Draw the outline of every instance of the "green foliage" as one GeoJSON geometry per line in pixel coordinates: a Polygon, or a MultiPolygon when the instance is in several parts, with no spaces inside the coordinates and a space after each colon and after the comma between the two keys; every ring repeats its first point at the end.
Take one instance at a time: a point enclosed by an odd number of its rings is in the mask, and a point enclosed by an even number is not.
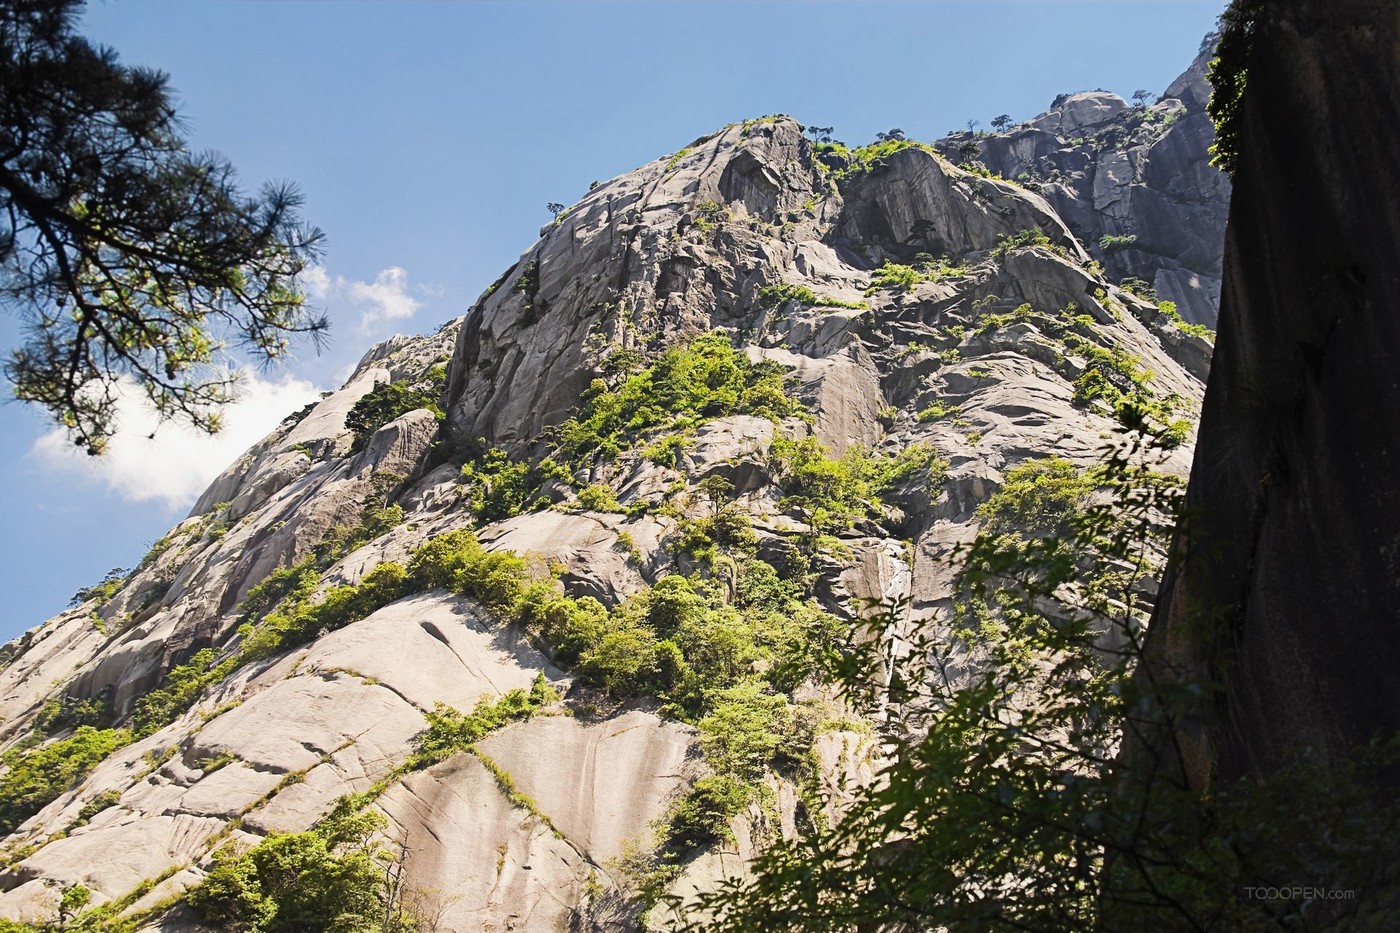
{"type": "Polygon", "coordinates": [[[841,458],[834,458],[814,436],[797,440],[775,437],[770,454],[771,466],[777,476],[784,495],[779,507],[797,509],[817,536],[847,531],[857,519],[867,516],[878,517],[878,501],[907,479],[923,471],[931,485],[939,482],[946,465],[927,444],[914,444],[889,457],[875,455],[858,447],[851,447],[841,458]]]}
{"type": "Polygon", "coordinates": [[[111,789],[100,792],[87,800],[80,809],[77,815],[77,822],[81,825],[90,821],[93,817],[118,803],[122,795],[122,791],[118,789],[111,789]]]}
{"type": "Polygon", "coordinates": [[[445,366],[440,364],[430,370],[424,379],[417,382],[395,381],[380,383],[358,400],[346,416],[346,426],[353,434],[352,452],[362,450],[372,435],[379,429],[407,412],[419,409],[428,409],[440,420],[444,416],[439,404],[445,385],[445,366]]]}
{"type": "Polygon", "coordinates": [[[1041,459],[1029,460],[1007,470],[1001,488],[979,506],[977,513],[983,520],[982,531],[987,534],[998,534],[1010,531],[1020,531],[1036,537],[1063,536],[1071,530],[1070,523],[1085,507],[1093,487],[1070,461],[1057,456],[1041,459]]]}
{"type": "MultiPolygon", "coordinates": [[[[740,568],[736,606],[726,606],[720,593],[680,576],[669,576],[610,611],[590,597],[575,598],[560,594],[553,581],[531,580],[525,561],[512,553],[486,552],[468,530],[438,535],[420,548],[409,563],[409,575],[415,587],[447,587],[480,600],[505,620],[521,624],[550,647],[556,663],[572,666],[580,679],[619,697],[657,695],[681,716],[698,716],[708,709],[713,692],[737,683],[755,669],[765,669],[782,690],[791,690],[815,671],[814,646],[833,631],[831,618],[804,601],[799,583],[781,580],[771,566],[741,554],[735,559],[740,568]]],[[[730,522],[732,510],[723,509],[709,521],[730,522]]]]}
{"type": "Polygon", "coordinates": [[[1214,343],[1216,332],[1204,325],[1187,323],[1179,313],[1174,302],[1164,300],[1158,302],[1158,310],[1175,324],[1180,331],[1187,334],[1203,338],[1214,343]]]}
{"type": "Polygon", "coordinates": [[[1030,247],[1049,247],[1053,244],[1051,240],[1040,228],[1025,228],[1014,234],[999,236],[995,247],[989,253],[995,259],[1001,260],[1009,253],[1015,250],[1030,247]]]}
{"type": "Polygon", "coordinates": [[[754,795],[752,788],[729,775],[715,775],[698,779],[681,798],[672,805],[668,812],[661,847],[672,863],[686,852],[733,840],[731,821],[748,806],[754,795]]]}
{"type": "Polygon", "coordinates": [[[1183,484],[1162,481],[1160,437],[1133,436],[1107,454],[1092,476],[1105,495],[1088,499],[1082,477],[1057,460],[1018,468],[984,513],[984,525],[956,579],[964,606],[951,630],[931,625],[890,668],[884,648],[890,635],[907,633],[900,605],[886,604],[851,650],[840,676],[851,703],[878,713],[886,764],[835,825],[771,847],[752,864],[754,875],[701,898],[699,929],[751,933],[902,929],[1081,930],[1389,928],[1396,920],[1393,898],[1371,900],[1369,915],[1323,913],[1318,901],[1265,900],[1240,894],[1263,879],[1304,877],[1321,887],[1369,889],[1393,866],[1400,805],[1360,803],[1395,750],[1363,754],[1354,765],[1330,771],[1308,750],[1274,776],[1197,791],[1177,780],[1171,748],[1136,761],[1119,757],[1119,745],[1152,715],[1186,716],[1188,698],[1210,702],[1211,683],[1166,684],[1135,675],[1150,601],[1142,584],[1145,554],[1162,555],[1183,484]]]}
{"type": "Polygon", "coordinates": [[[71,737],[35,747],[9,750],[1,759],[7,769],[0,777],[0,835],[9,835],[26,819],[60,796],[112,752],[130,743],[134,737],[128,729],[99,729],[85,725],[77,728],[71,737]]]}
{"type": "Polygon", "coordinates": [[[641,433],[662,430],[677,431],[726,414],[751,414],[777,419],[798,413],[799,405],[785,394],[783,368],[774,363],[752,362],[723,334],[717,332],[699,336],[686,345],[666,351],[644,370],[624,377],[615,389],[600,388],[587,394],[577,416],[560,425],[557,455],[566,463],[577,464],[613,459],[641,433]]]}
{"type": "Polygon", "coordinates": [[[91,902],[91,891],[85,886],[78,883],[63,886],[57,910],[60,930],[62,929],[84,909],[91,902]]]}
{"type": "Polygon", "coordinates": [[[594,483],[578,491],[578,503],[584,509],[589,511],[619,513],[624,512],[612,487],[605,483],[594,483]]]}
{"type": "Polygon", "coordinates": [[[290,334],[324,332],[327,319],[308,315],[297,277],[318,256],[321,233],[301,223],[299,193],[289,185],[267,185],[253,198],[241,191],[232,165],[219,155],[191,151],[165,74],[121,63],[116,54],[75,34],[83,4],[76,0],[0,4],[0,137],[7,139],[0,165],[0,202],[8,219],[0,243],[0,295],[27,329],[26,343],[8,355],[4,368],[17,399],[37,403],[89,453],[100,454],[113,431],[121,380],[132,380],[158,412],[211,432],[219,430],[218,408],[232,397],[237,377],[226,365],[222,347],[234,341],[266,361],[285,357],[290,334]]]}
{"type": "Polygon", "coordinates": [[[756,681],[747,681],[716,692],[710,712],[697,723],[707,761],[719,772],[751,783],[760,780],[769,769],[792,733],[792,715],[788,697],[765,690],[766,685],[756,681]]]}
{"type": "Polygon", "coordinates": [[[947,278],[967,275],[968,267],[951,263],[946,256],[936,259],[928,254],[922,253],[917,256],[914,265],[902,265],[886,260],[882,266],[872,274],[870,285],[865,292],[868,296],[882,289],[895,289],[905,292],[922,282],[937,282],[947,278]]]}
{"type": "Polygon", "coordinates": [[[845,163],[843,167],[832,174],[833,179],[839,182],[877,171],[885,166],[887,159],[897,153],[909,149],[917,149],[936,156],[932,147],[922,142],[900,138],[887,138],[865,146],[851,149],[840,143],[819,143],[814,148],[817,153],[827,155],[845,163]]]}
{"type": "Polygon", "coordinates": [[[1100,238],[1099,243],[1100,249],[1107,253],[1132,246],[1137,240],[1136,235],[1114,235],[1108,234],[1100,238]]]}
{"type": "Polygon", "coordinates": [[[685,433],[676,433],[661,436],[654,441],[646,445],[642,450],[642,456],[654,463],[673,469],[677,467],[681,453],[686,449],[693,445],[694,441],[685,433]]]}
{"type": "Polygon", "coordinates": [[[1207,77],[1213,89],[1207,110],[1215,124],[1216,140],[1210,149],[1211,164],[1233,176],[1237,168],[1240,153],[1244,98],[1248,81],[1248,64],[1255,30],[1265,6],[1260,0],[1234,0],[1220,17],[1220,35],[1215,57],[1209,64],[1207,77]]]}
{"type": "Polygon", "coordinates": [[[414,767],[444,760],[459,751],[472,751],[475,743],[488,734],[511,723],[528,719],[541,710],[558,703],[559,695],[547,682],[542,672],[536,676],[529,691],[518,689],[510,690],[495,701],[479,700],[471,712],[466,715],[440,702],[425,716],[429,726],[416,740],[420,756],[414,767]]]}
{"type": "Polygon", "coordinates": [[[98,609],[104,606],[125,583],[129,576],[128,571],[121,568],[113,568],[104,577],[101,582],[92,586],[79,589],[69,601],[69,607],[75,607],[89,601],[95,601],[98,609]]]}
{"type": "Polygon", "coordinates": [[[816,307],[821,306],[868,310],[870,306],[864,302],[850,302],[819,295],[806,287],[779,282],[762,287],[758,293],[759,305],[766,308],[779,308],[790,302],[816,307]]]}
{"type": "Polygon", "coordinates": [[[1151,284],[1140,278],[1129,277],[1119,282],[1120,287],[1139,298],[1150,301],[1157,301],[1157,294],[1151,284]]]}
{"type": "Polygon", "coordinates": [[[483,522],[499,521],[545,504],[546,500],[538,498],[539,490],[548,479],[555,478],[568,482],[572,478],[566,468],[548,458],[536,464],[511,459],[504,450],[492,447],[480,456],[463,464],[460,478],[466,492],[465,504],[477,519],[483,522]]]}
{"type": "Polygon", "coordinates": [[[1016,321],[1025,321],[1031,319],[1035,314],[1034,310],[1029,303],[1023,303],[1011,312],[1006,314],[982,313],[978,320],[978,324],[973,333],[980,335],[984,335],[1006,326],[1016,321]]]}
{"type": "Polygon", "coordinates": [[[84,698],[68,695],[51,699],[40,710],[33,720],[33,729],[36,734],[53,735],[63,730],[85,725],[104,728],[112,724],[113,712],[110,694],[105,694],[98,697],[84,698]]]}
{"type": "Polygon", "coordinates": [[[713,231],[717,225],[729,217],[729,211],[721,204],[711,199],[704,199],[696,205],[694,219],[695,226],[706,233],[713,231]]]}
{"type": "Polygon", "coordinates": [[[282,600],[302,601],[310,597],[319,583],[319,576],[311,559],[308,558],[294,565],[274,570],[249,589],[240,607],[249,619],[259,619],[282,600]]]}
{"type": "Polygon", "coordinates": [[[517,615],[530,587],[530,582],[525,561],[513,553],[504,551],[489,552],[484,549],[470,530],[463,529],[434,537],[417,550],[408,565],[408,575],[415,589],[445,587],[478,600],[489,609],[509,619],[517,615]]]}
{"type": "Polygon", "coordinates": [[[364,618],[379,608],[409,592],[407,571],[399,564],[389,562],[378,565],[357,584],[336,587],[326,591],[321,602],[288,601],[266,615],[257,626],[247,625],[240,628],[243,639],[240,653],[222,663],[231,667],[205,683],[216,682],[237,666],[285,651],[364,618]]]}
{"type": "Polygon", "coordinates": [[[374,841],[374,834],[386,824],[384,816],[372,812],[349,815],[337,814],[312,830],[300,833],[273,833],[248,851],[239,852],[227,846],[215,853],[212,867],[202,882],[188,892],[187,903],[208,922],[253,933],[354,933],[365,930],[405,929],[403,918],[392,918],[393,927],[384,927],[387,895],[382,853],[374,841]]]}
{"type": "Polygon", "coordinates": [[[663,169],[663,173],[669,173],[674,170],[682,159],[692,151],[688,146],[676,152],[667,162],[663,169]]]}
{"type": "Polygon", "coordinates": [[[1087,340],[1077,339],[1071,335],[1067,341],[1072,350],[1086,358],[1085,367],[1074,383],[1073,403],[1083,407],[1103,405],[1120,420],[1146,419],[1166,427],[1165,442],[1178,447],[1189,437],[1190,422],[1176,415],[1181,401],[1176,395],[1159,398],[1149,388],[1151,374],[1140,366],[1139,359],[1118,347],[1106,348],[1087,340]]]}
{"type": "Polygon", "coordinates": [[[220,681],[233,671],[240,661],[236,656],[231,656],[219,663],[214,649],[206,648],[199,651],[188,661],[171,669],[163,679],[160,687],[152,690],[137,699],[133,706],[131,726],[138,738],[150,735],[176,718],[195,703],[207,687],[220,681]]]}

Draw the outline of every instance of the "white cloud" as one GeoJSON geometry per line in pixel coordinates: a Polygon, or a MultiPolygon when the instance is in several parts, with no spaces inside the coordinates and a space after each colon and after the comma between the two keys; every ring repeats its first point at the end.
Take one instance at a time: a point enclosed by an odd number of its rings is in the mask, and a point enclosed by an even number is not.
{"type": "Polygon", "coordinates": [[[436,291],[430,286],[419,284],[410,288],[407,271],[401,267],[393,266],[381,270],[371,282],[347,279],[342,276],[330,276],[322,266],[311,266],[301,274],[301,284],[314,300],[331,304],[344,304],[361,311],[359,329],[366,333],[385,321],[401,320],[412,317],[423,304],[410,291],[433,297],[436,291]]]}
{"type": "Polygon", "coordinates": [[[29,453],[51,470],[83,477],[106,486],[128,501],[159,501],[171,509],[188,507],[216,476],[287,416],[319,397],[319,390],[309,382],[289,377],[273,382],[245,372],[239,386],[238,400],[223,408],[223,429],[212,437],[182,423],[162,422],[133,381],[123,380],[119,389],[118,430],[101,457],[89,457],[73,444],[62,429],[55,429],[35,440],[29,453]]]}

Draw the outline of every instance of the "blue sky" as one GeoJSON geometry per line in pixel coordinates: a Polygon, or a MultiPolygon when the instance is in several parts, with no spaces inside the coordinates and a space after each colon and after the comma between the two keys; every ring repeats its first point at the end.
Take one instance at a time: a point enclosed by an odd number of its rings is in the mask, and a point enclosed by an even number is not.
{"type": "MultiPolygon", "coordinates": [[[[0,639],[9,639],[60,610],[78,587],[97,581],[110,568],[132,566],[163,532],[184,517],[198,490],[244,448],[320,388],[332,388],[371,344],[396,332],[426,332],[458,314],[536,238],[550,201],[573,202],[595,181],[621,174],[726,123],[777,111],[836,129],[836,136],[854,145],[894,126],[921,140],[1005,112],[1018,119],[1040,113],[1058,92],[1103,88],[1127,95],[1139,87],[1159,92],[1190,63],[1225,0],[1023,0],[1019,2],[491,2],[203,2],[199,0],[99,0],[88,7],[82,31],[117,50],[124,60],[169,72],[194,145],[227,154],[250,187],[269,179],[292,179],[306,194],[305,212],[329,237],[318,293],[335,326],[330,348],[319,357],[307,346],[285,371],[264,374],[248,387],[249,400],[229,417],[230,436],[212,443],[163,427],[151,443],[138,415],[103,464],[71,458],[40,415],[11,401],[0,406],[0,506],[7,533],[0,537],[0,639]]],[[[17,328],[0,314],[0,345],[13,346],[17,328]]]]}

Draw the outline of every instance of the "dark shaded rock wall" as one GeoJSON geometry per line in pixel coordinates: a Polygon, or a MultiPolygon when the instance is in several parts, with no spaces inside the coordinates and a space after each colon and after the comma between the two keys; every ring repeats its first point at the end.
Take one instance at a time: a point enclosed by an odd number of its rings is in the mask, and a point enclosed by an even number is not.
{"type": "Polygon", "coordinates": [[[1188,498],[1191,511],[1180,545],[1182,558],[1166,581],[1148,651],[1158,666],[1175,661],[1189,673],[1217,678],[1225,685],[1219,705],[1207,711],[1195,736],[1182,735],[1195,782],[1270,772],[1300,749],[1334,762],[1374,736],[1394,734],[1400,723],[1400,161],[1400,6],[1392,0],[1284,0],[1270,6],[1258,28],[1249,65],[1240,157],[1229,218],[1219,336],[1208,386],[1188,498]]]}

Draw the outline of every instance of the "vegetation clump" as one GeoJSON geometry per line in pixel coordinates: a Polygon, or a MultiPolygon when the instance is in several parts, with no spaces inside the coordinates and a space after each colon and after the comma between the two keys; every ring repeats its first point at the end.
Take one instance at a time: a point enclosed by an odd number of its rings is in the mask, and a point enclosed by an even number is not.
{"type": "Polygon", "coordinates": [[[685,346],[669,349],[642,370],[624,376],[614,389],[599,379],[585,394],[578,414],[561,425],[558,434],[556,457],[566,463],[583,464],[614,459],[643,433],[689,429],[711,419],[738,413],[779,419],[800,413],[800,406],[785,393],[783,367],[771,362],[753,362],[733,346],[728,336],[717,332],[699,336],[685,346]]]}
{"type": "Polygon", "coordinates": [[[922,253],[917,256],[913,265],[903,265],[886,260],[873,274],[865,294],[870,295],[884,289],[896,289],[900,291],[908,291],[921,282],[938,282],[942,279],[967,275],[968,267],[952,263],[947,257],[935,258],[928,254],[922,253]]]}
{"type": "Polygon", "coordinates": [[[378,384],[356,402],[346,417],[346,426],[353,434],[352,452],[362,450],[372,435],[380,428],[404,414],[417,409],[428,409],[440,420],[445,416],[439,405],[444,388],[446,376],[446,365],[440,364],[431,369],[423,380],[417,382],[395,381],[378,384]]]}
{"type": "Polygon", "coordinates": [[[299,833],[272,832],[262,842],[243,852],[229,845],[217,851],[207,877],[187,894],[187,902],[206,922],[253,933],[318,933],[322,931],[383,930],[407,933],[415,928],[411,919],[394,900],[392,888],[386,883],[385,863],[389,857],[375,837],[388,821],[376,812],[334,814],[312,830],[299,833]]]}
{"type": "Polygon", "coordinates": [[[779,282],[762,287],[758,293],[759,305],[765,308],[779,308],[790,302],[815,307],[833,307],[862,310],[869,310],[869,305],[864,302],[850,302],[816,294],[808,287],[779,282]]]}
{"type": "Polygon", "coordinates": [[[479,456],[463,464],[460,479],[465,493],[464,504],[480,522],[499,521],[543,505],[549,501],[537,497],[541,488],[550,478],[569,482],[572,478],[568,470],[550,457],[536,463],[512,459],[507,452],[492,446],[479,456]]]}
{"type": "Polygon", "coordinates": [[[6,769],[0,777],[0,835],[8,835],[27,819],[68,790],[110,754],[134,740],[130,729],[100,729],[87,725],[78,727],[70,737],[34,747],[14,747],[0,757],[6,769]]]}
{"type": "Polygon", "coordinates": [[[893,456],[880,456],[855,446],[840,457],[835,457],[813,436],[796,440],[775,437],[769,459],[783,493],[780,508],[797,510],[810,527],[809,543],[814,549],[833,535],[850,529],[858,519],[879,517],[879,503],[900,484],[918,474],[930,485],[937,485],[947,465],[928,444],[912,444],[893,456]]]}
{"type": "Polygon", "coordinates": [[[1216,140],[1210,149],[1212,164],[1233,177],[1238,166],[1241,140],[1240,126],[1243,116],[1243,102],[1248,81],[1248,63],[1255,30],[1265,8],[1261,0],[1234,0],[1221,16],[1216,56],[1209,64],[1207,76],[1213,90],[1206,108],[1215,125],[1216,140]]]}
{"type": "Polygon", "coordinates": [[[990,252],[992,258],[1000,260],[1012,251],[1029,247],[1052,247],[1051,238],[1038,228],[1027,228],[1012,234],[998,236],[997,243],[990,252]]]}
{"type": "Polygon", "coordinates": [[[1158,303],[1158,310],[1176,325],[1177,329],[1186,334],[1203,338],[1213,343],[1216,335],[1214,330],[1202,324],[1195,324],[1186,322],[1179,312],[1174,302],[1163,300],[1158,303]]]}
{"type": "Polygon", "coordinates": [[[410,766],[416,768],[444,760],[459,751],[474,752],[475,742],[510,723],[527,720],[540,711],[559,702],[559,693],[547,683],[542,672],[537,674],[529,690],[512,689],[494,701],[480,700],[470,713],[465,714],[445,704],[438,703],[432,711],[424,714],[429,726],[416,740],[419,754],[410,766]]]}
{"type": "Polygon", "coordinates": [[[890,157],[903,150],[916,149],[936,156],[934,148],[925,143],[905,138],[900,133],[898,137],[887,137],[865,146],[850,148],[840,142],[817,142],[813,148],[819,158],[816,164],[820,167],[825,165],[823,158],[844,166],[830,173],[834,181],[840,182],[883,168],[890,157]]]}

